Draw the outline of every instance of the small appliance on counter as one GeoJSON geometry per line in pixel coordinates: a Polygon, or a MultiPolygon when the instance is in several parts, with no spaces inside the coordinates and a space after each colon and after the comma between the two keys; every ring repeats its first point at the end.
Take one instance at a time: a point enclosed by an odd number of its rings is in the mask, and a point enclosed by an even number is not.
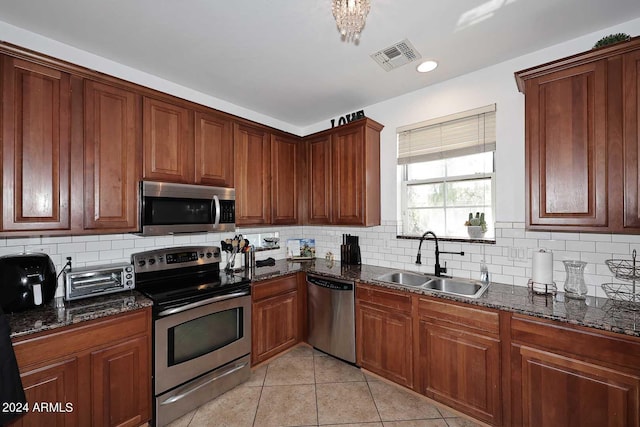
{"type": "Polygon", "coordinates": [[[0,257],[0,303],[3,311],[8,313],[22,311],[49,303],[54,298],[57,283],[55,266],[49,256],[43,253],[21,253],[23,254],[8,255],[0,257]]]}
{"type": "Polygon", "coordinates": [[[119,292],[135,288],[135,278],[133,272],[133,266],[129,263],[119,263],[113,264],[76,268],[69,270],[64,273],[65,297],[67,301],[119,292]]]}
{"type": "Polygon", "coordinates": [[[361,254],[359,244],[359,236],[354,236],[347,234],[343,234],[343,242],[341,246],[341,263],[349,265],[361,265],[361,254]]]}

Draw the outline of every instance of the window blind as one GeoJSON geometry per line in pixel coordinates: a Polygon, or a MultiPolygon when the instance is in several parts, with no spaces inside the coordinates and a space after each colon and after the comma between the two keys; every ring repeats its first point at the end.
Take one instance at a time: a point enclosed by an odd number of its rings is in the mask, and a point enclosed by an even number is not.
{"type": "Polygon", "coordinates": [[[397,129],[398,137],[398,164],[405,164],[422,162],[490,151],[494,151],[496,146],[495,123],[495,104],[403,127],[397,129]]]}

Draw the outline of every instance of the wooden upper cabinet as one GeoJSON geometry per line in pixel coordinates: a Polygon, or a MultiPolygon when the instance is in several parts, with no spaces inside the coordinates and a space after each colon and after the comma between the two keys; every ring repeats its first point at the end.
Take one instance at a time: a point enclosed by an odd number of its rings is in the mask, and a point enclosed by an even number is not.
{"type": "Polygon", "coordinates": [[[193,111],[188,108],[157,99],[145,97],[143,107],[143,124],[144,172],[143,177],[148,180],[153,180],[183,183],[192,183],[194,174],[193,141],[193,111]]]}
{"type": "Polygon", "coordinates": [[[240,226],[247,225],[260,225],[269,224],[271,220],[270,159],[270,136],[265,129],[235,123],[234,130],[234,179],[236,191],[236,225],[240,226]]]}
{"type": "Polygon", "coordinates": [[[232,136],[233,128],[231,120],[224,116],[202,111],[195,111],[195,183],[209,185],[225,187],[233,187],[234,183],[233,142],[232,136]]]}
{"type": "Polygon", "coordinates": [[[639,100],[638,94],[640,37],[630,41],[586,52],[518,72],[516,78],[520,91],[525,94],[526,216],[527,229],[537,230],[624,233],[640,233],[638,138],[639,100]]]}
{"type": "Polygon", "coordinates": [[[2,231],[26,230],[67,230],[71,228],[70,213],[71,205],[70,152],[70,75],[60,71],[5,55],[2,59],[2,132],[3,204],[2,231]]]}
{"type": "Polygon", "coordinates": [[[299,224],[299,217],[300,193],[304,188],[301,184],[304,178],[301,168],[303,164],[302,153],[304,146],[300,140],[275,135],[271,135],[271,201],[272,209],[271,224],[299,224]]]}
{"type": "Polygon", "coordinates": [[[624,228],[633,228],[640,229],[640,131],[639,127],[640,119],[640,50],[623,55],[622,85],[623,107],[623,141],[624,163],[624,228]]]}
{"type": "Polygon", "coordinates": [[[84,86],[84,229],[108,229],[112,231],[134,231],[138,229],[137,198],[140,164],[139,150],[141,117],[140,96],[130,91],[86,79],[84,86]]]}
{"type": "Polygon", "coordinates": [[[526,82],[526,128],[527,142],[526,146],[529,189],[528,205],[529,223],[530,227],[556,225],[571,225],[585,227],[604,227],[608,225],[607,198],[606,77],[606,59],[552,73],[526,82]]]}
{"type": "Polygon", "coordinates": [[[318,138],[312,139],[307,142],[308,161],[307,159],[308,175],[307,196],[308,200],[307,221],[310,224],[330,224],[332,220],[332,192],[331,187],[332,183],[331,174],[332,169],[331,146],[331,135],[324,135],[318,138]]]}
{"type": "Polygon", "coordinates": [[[383,126],[373,120],[365,118],[339,127],[311,135],[305,139],[308,145],[309,192],[308,197],[308,215],[307,222],[313,224],[326,224],[372,226],[380,224],[380,132],[383,126]],[[330,139],[330,148],[326,145],[330,139]]]}

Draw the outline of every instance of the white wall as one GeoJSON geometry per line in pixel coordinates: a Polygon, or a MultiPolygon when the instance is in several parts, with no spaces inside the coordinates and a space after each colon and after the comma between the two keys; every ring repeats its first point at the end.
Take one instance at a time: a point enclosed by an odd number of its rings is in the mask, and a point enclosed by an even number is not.
{"type": "MultiPolygon", "coordinates": [[[[603,30],[470,73],[414,92],[363,108],[367,116],[385,125],[381,135],[381,170],[382,220],[397,220],[396,157],[397,153],[396,130],[399,127],[494,103],[497,103],[496,122],[497,143],[496,156],[496,221],[509,222],[524,222],[524,95],[518,92],[514,77],[514,72],[590,49],[597,40],[612,33],[624,32],[634,36],[640,34],[640,18],[620,25],[603,30]]],[[[304,135],[327,128],[328,119],[302,130],[304,135]]]]}
{"type": "Polygon", "coordinates": [[[127,66],[39,35],[0,21],[0,40],[26,48],[91,69],[188,100],[273,127],[301,136],[301,129],[292,125],[268,116],[236,105],[171,82],[151,74],[127,66]]]}

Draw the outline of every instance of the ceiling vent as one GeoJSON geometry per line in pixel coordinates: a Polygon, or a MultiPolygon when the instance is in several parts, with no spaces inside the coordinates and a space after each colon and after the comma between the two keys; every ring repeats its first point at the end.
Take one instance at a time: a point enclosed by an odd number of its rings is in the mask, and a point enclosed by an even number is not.
{"type": "Polygon", "coordinates": [[[421,55],[407,39],[406,39],[373,54],[371,56],[381,67],[387,71],[389,71],[417,60],[421,58],[421,55]]]}

